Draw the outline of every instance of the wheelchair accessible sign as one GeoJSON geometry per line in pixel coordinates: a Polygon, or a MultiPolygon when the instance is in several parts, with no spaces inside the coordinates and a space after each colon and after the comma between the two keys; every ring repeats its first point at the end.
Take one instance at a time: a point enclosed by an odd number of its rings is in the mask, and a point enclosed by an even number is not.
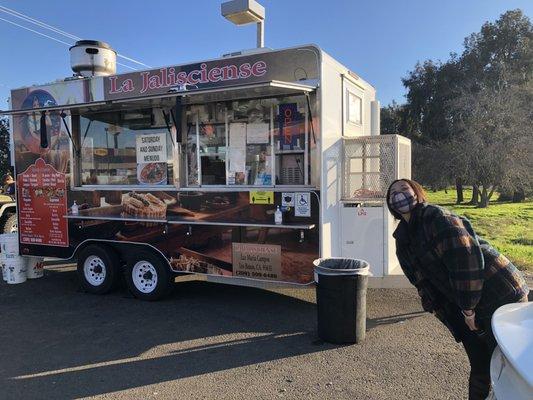
{"type": "Polygon", "coordinates": [[[295,209],[295,217],[311,217],[311,210],[310,193],[295,193],[294,205],[295,209]]]}

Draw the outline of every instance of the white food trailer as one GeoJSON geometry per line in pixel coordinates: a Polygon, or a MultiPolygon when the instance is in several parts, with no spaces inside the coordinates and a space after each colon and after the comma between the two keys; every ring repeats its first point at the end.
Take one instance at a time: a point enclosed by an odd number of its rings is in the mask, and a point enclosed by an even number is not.
{"type": "Polygon", "coordinates": [[[17,204],[19,215],[19,244],[21,254],[64,258],[77,257],[79,278],[86,291],[102,294],[112,289],[123,268],[130,289],[137,297],[150,300],[161,297],[177,274],[199,274],[212,281],[251,286],[282,283],[304,285],[313,283],[313,258],[336,256],[369,260],[372,276],[370,286],[389,286],[404,283],[391,236],[395,224],[384,203],[385,192],[392,179],[410,177],[410,141],[402,136],[379,134],[379,107],[375,88],[316,46],[309,45],[277,50],[263,48],[198,62],[116,75],[114,50],[102,41],[79,41],[70,50],[74,76],[48,84],[12,90],[11,101],[11,127],[17,183],[17,204]],[[280,211],[283,219],[275,221],[280,211]]]}

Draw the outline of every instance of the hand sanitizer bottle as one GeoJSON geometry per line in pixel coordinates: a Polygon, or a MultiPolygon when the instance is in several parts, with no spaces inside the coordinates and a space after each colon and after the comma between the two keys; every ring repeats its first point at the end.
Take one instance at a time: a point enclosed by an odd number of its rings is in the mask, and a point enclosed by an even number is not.
{"type": "Polygon", "coordinates": [[[77,204],[75,200],[74,201],[74,202],[71,208],[71,211],[72,215],[78,215],[79,211],[78,205],[77,204]]]}
{"type": "Polygon", "coordinates": [[[279,206],[278,205],[274,214],[275,224],[280,225],[282,224],[283,220],[283,215],[281,211],[279,206]]]}

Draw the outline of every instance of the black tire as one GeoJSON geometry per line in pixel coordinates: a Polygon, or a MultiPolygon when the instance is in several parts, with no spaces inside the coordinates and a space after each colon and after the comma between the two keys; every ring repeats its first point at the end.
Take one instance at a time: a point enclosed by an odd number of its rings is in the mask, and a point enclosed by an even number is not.
{"type": "Polygon", "coordinates": [[[146,250],[140,250],[128,262],[125,271],[125,278],[129,291],[138,299],[149,301],[155,301],[161,299],[169,293],[171,286],[172,275],[166,262],[159,256],[152,251],[146,250]]]}
{"type": "Polygon", "coordinates": [[[15,214],[8,214],[4,220],[3,219],[2,229],[2,233],[11,233],[18,232],[18,224],[17,215],[15,214]]]}
{"type": "Polygon", "coordinates": [[[119,277],[120,265],[120,259],[114,250],[108,246],[93,244],[82,249],[79,253],[77,259],[77,272],[81,285],[86,292],[94,294],[104,294],[109,292],[115,287],[119,277]]]}

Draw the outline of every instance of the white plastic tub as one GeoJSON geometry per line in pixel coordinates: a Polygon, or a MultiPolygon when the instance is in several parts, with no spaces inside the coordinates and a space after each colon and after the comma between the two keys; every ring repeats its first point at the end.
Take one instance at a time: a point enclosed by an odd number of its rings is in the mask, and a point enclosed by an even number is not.
{"type": "Polygon", "coordinates": [[[43,258],[41,257],[24,257],[26,260],[26,277],[29,279],[35,279],[43,277],[43,258]]]}
{"type": "Polygon", "coordinates": [[[6,258],[4,253],[0,253],[0,267],[2,271],[2,277],[3,281],[7,281],[7,269],[5,266],[5,258],[6,258]]]}
{"type": "Polygon", "coordinates": [[[26,273],[26,260],[18,255],[5,254],[5,267],[7,270],[7,284],[19,284],[24,282],[27,280],[26,273]]]}
{"type": "Polygon", "coordinates": [[[13,254],[18,255],[19,253],[18,233],[9,233],[5,234],[0,234],[0,252],[7,254],[13,254]]]}

